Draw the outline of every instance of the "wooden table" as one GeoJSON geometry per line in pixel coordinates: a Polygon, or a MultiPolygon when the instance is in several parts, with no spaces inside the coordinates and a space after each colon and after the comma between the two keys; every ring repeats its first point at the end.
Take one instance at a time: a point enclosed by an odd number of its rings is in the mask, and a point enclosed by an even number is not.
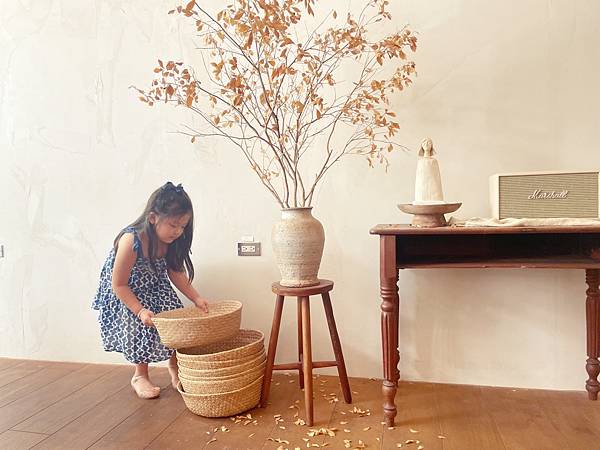
{"type": "Polygon", "coordinates": [[[399,300],[398,289],[399,269],[440,268],[535,268],[584,269],[587,286],[586,297],[587,353],[586,370],[589,376],[585,386],[590,400],[597,400],[600,389],[598,378],[600,371],[600,295],[599,291],[600,271],[600,226],[522,227],[457,227],[417,228],[406,225],[376,225],[369,233],[380,236],[380,261],[381,325],[384,375],[383,388],[385,422],[392,427],[396,413],[395,397],[399,376],[399,300]]]}

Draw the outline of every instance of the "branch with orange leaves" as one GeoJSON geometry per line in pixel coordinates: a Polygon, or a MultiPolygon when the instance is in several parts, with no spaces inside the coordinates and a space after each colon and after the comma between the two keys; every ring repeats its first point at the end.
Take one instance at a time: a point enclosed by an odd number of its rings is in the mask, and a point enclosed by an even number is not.
{"type": "Polygon", "coordinates": [[[371,167],[376,162],[388,166],[387,153],[403,146],[392,140],[399,127],[389,106],[389,95],[408,86],[415,71],[414,63],[407,61],[407,51],[416,51],[416,37],[406,28],[376,41],[368,40],[368,28],[392,17],[386,10],[388,0],[369,0],[356,19],[349,13],[342,24],[321,32],[322,25],[338,18],[335,10],[302,40],[297,30],[304,12],[313,15],[314,0],[238,0],[215,14],[193,1],[171,10],[191,19],[204,45],[197,47],[205,64],[205,73],[196,73],[193,68],[174,61],[162,62],[154,69],[157,76],[148,90],[137,89],[141,100],[152,106],[159,101],[181,105],[196,113],[210,128],[206,131],[189,129],[184,133],[192,138],[225,137],[240,149],[257,175],[282,207],[310,206],[317,186],[327,171],[345,155],[363,155],[371,167]],[[320,136],[327,136],[324,158],[310,185],[306,185],[307,177],[304,160],[312,150],[312,143],[320,136]],[[338,80],[337,74],[347,61],[357,66],[358,78],[347,82],[338,80]],[[390,76],[382,77],[384,64],[395,59],[406,61],[390,76]],[[343,131],[351,131],[350,136],[342,138],[343,131]],[[375,13],[366,14],[374,7],[375,13]]]}

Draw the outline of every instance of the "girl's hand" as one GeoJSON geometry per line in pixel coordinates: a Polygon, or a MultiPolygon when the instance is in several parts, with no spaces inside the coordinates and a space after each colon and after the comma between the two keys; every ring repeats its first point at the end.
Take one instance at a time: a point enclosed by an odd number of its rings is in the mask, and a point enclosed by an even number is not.
{"type": "Polygon", "coordinates": [[[195,303],[196,307],[202,310],[207,313],[208,313],[208,308],[209,304],[207,300],[203,298],[200,297],[194,300],[194,305],[195,303]]]}
{"type": "Polygon", "coordinates": [[[152,317],[153,318],[155,314],[151,311],[145,308],[142,308],[138,313],[137,317],[141,320],[144,325],[149,327],[153,327],[155,326],[152,321],[152,317]]]}

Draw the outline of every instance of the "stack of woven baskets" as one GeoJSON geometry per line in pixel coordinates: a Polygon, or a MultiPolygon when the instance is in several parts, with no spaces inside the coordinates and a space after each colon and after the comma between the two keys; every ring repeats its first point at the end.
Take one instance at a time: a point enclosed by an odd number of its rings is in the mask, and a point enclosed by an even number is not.
{"type": "Polygon", "coordinates": [[[254,407],[259,403],[262,383],[266,362],[263,333],[259,331],[240,329],[242,304],[235,301],[225,301],[211,304],[208,314],[194,307],[175,310],[157,314],[153,320],[164,345],[177,349],[177,355],[180,383],[178,388],[189,410],[194,413],[206,417],[223,417],[238,414],[254,407]]]}

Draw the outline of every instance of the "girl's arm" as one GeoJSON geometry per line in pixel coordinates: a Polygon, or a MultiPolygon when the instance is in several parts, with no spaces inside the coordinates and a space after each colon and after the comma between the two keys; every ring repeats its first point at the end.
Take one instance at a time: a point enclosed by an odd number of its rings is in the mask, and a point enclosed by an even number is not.
{"type": "Polygon", "coordinates": [[[143,306],[129,287],[128,283],[131,271],[136,261],[137,257],[136,253],[133,248],[134,242],[134,236],[130,233],[125,233],[119,240],[114,263],[112,275],[112,289],[116,296],[147,326],[153,326],[152,319],[154,313],[143,306]]]}
{"type": "Polygon", "coordinates": [[[198,293],[192,285],[185,271],[181,271],[181,272],[169,269],[168,274],[171,281],[177,289],[193,302],[197,307],[208,313],[208,301],[202,297],[198,293]]]}

